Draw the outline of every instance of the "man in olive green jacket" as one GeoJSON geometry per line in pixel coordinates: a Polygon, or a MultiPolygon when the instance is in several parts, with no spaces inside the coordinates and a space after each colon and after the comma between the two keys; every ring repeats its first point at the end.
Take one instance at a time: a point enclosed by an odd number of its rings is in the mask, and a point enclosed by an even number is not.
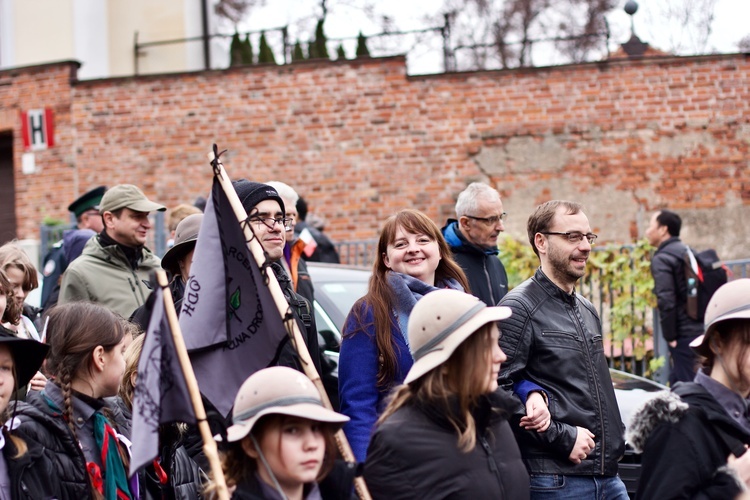
{"type": "Polygon", "coordinates": [[[144,246],[151,224],[148,217],[150,212],[167,210],[164,206],[151,201],[134,185],[120,184],[106,192],[100,204],[100,211],[104,224],[104,231],[89,240],[80,256],[70,264],[63,276],[59,300],[60,304],[76,301],[88,301],[100,303],[128,319],[134,310],[144,304],[150,292],[144,281],[149,279],[150,271],[160,267],[160,259],[144,246]]]}

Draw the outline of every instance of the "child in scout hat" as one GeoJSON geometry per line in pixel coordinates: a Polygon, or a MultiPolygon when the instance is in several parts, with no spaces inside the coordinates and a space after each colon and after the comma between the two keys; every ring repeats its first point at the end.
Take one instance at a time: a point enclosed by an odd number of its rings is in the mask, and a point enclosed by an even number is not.
{"type": "Polygon", "coordinates": [[[692,382],[681,382],[649,399],[632,415],[626,438],[636,452],[642,452],[642,472],[636,498],[736,498],[750,486],[750,456],[746,451],[750,443],[750,411],[747,406],[750,395],[750,279],[737,279],[722,285],[709,300],[704,319],[705,333],[689,344],[702,358],[702,365],[692,382]]]}
{"type": "Polygon", "coordinates": [[[324,407],[317,389],[305,375],[288,367],[271,367],[259,371],[249,377],[242,385],[235,400],[232,417],[233,424],[227,430],[228,449],[223,464],[228,487],[235,487],[232,499],[321,499],[317,483],[331,470],[336,452],[334,434],[349,418],[324,407]]]}
{"type": "Polygon", "coordinates": [[[60,494],[58,485],[42,472],[46,467],[31,467],[31,465],[47,462],[41,447],[25,440],[16,429],[18,421],[14,417],[18,402],[10,398],[20,388],[26,386],[42,365],[48,350],[48,346],[34,340],[21,338],[6,328],[0,325],[0,498],[14,499],[19,498],[53,498],[60,494]]]}

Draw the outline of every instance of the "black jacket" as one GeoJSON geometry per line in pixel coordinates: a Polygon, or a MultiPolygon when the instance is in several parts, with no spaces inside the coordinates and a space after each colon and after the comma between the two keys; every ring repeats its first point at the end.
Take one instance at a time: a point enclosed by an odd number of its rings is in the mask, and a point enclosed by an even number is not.
{"type": "Polygon", "coordinates": [[[666,391],[651,399],[633,415],[628,432],[628,441],[637,452],[642,452],[641,476],[636,498],[643,499],[734,499],[742,490],[741,484],[725,467],[729,455],[735,450],[740,454],[745,453],[745,445],[750,444],[750,435],[732,419],[708,391],[697,383],[676,383],[673,392],[666,391]]]}
{"type": "Polygon", "coordinates": [[[303,221],[296,222],[294,230],[295,238],[298,238],[301,233],[304,229],[308,229],[317,245],[314,252],[308,257],[304,253],[302,257],[306,261],[329,263],[340,263],[340,259],[335,246],[329,238],[321,231],[303,221]]]}
{"type": "Polygon", "coordinates": [[[529,497],[529,479],[507,420],[507,412],[514,403],[500,392],[481,398],[479,407],[473,412],[477,425],[477,439],[475,447],[467,453],[460,451],[457,444],[457,434],[442,411],[435,407],[415,403],[404,406],[391,415],[375,432],[370,443],[364,470],[364,477],[373,498],[390,500],[419,498],[442,499],[524,499],[529,497]]]}
{"type": "MultiPolygon", "coordinates": [[[[141,492],[141,498],[147,500],[196,500],[202,498],[203,473],[197,463],[191,458],[182,442],[182,435],[177,424],[164,424],[159,427],[159,456],[160,464],[166,473],[168,480],[167,484],[162,485],[155,473],[153,465],[149,465],[139,472],[141,492]]],[[[117,397],[114,402],[128,421],[132,423],[132,411],[127,407],[122,399],[117,397]]]]}
{"type": "Polygon", "coordinates": [[[441,230],[453,254],[455,260],[463,270],[469,282],[470,290],[472,294],[490,306],[496,305],[505,295],[508,291],[508,280],[506,271],[498,256],[498,249],[485,250],[469,242],[458,229],[456,220],[450,218],[441,230]]]}
{"type": "Polygon", "coordinates": [[[663,337],[669,342],[683,337],[694,338],[703,333],[703,324],[688,317],[687,312],[687,289],[684,265],[684,256],[686,252],[686,247],[678,237],[672,237],[662,243],[658,248],[651,261],[651,272],[654,279],[654,291],[657,301],[663,337]]]}
{"type": "MultiPolygon", "coordinates": [[[[280,263],[274,262],[270,266],[276,277],[285,298],[303,336],[314,365],[318,373],[321,374],[321,356],[314,315],[311,304],[303,297],[294,291],[292,281],[280,263]]],[[[296,350],[288,338],[283,341],[284,345],[281,349],[277,366],[288,366],[303,372],[303,368],[300,362],[296,350]]]]}
{"type": "Polygon", "coordinates": [[[52,410],[44,410],[26,403],[19,402],[15,413],[20,422],[19,433],[30,446],[43,448],[44,460],[38,460],[31,462],[31,468],[26,473],[36,476],[44,476],[50,485],[59,485],[59,500],[84,500],[92,498],[84,455],[77,441],[64,422],[61,416],[52,416],[52,410]]]}
{"type": "Polygon", "coordinates": [[[42,446],[35,442],[24,438],[23,434],[16,430],[12,433],[25,441],[28,449],[24,455],[17,457],[17,449],[14,444],[9,438],[7,431],[4,427],[2,431],[5,435],[5,445],[2,450],[7,465],[11,488],[11,500],[43,500],[63,497],[61,482],[49,480],[55,476],[55,467],[53,461],[45,454],[45,450],[42,446]]]}
{"type": "MultiPolygon", "coordinates": [[[[542,474],[595,475],[614,476],[618,471],[618,462],[624,453],[624,430],[603,348],[601,323],[596,311],[589,301],[577,294],[567,294],[551,281],[539,268],[534,276],[510,292],[499,304],[512,308],[512,316],[500,322],[501,337],[500,344],[508,359],[501,365],[500,384],[509,389],[515,381],[528,380],[542,387],[547,391],[552,422],[548,430],[542,433],[521,429],[515,420],[512,426],[529,472],[542,474]],[[567,459],[576,441],[577,426],[585,427],[595,435],[595,447],[579,465],[567,459]]],[[[524,413],[522,408],[516,420],[524,413]]]]}

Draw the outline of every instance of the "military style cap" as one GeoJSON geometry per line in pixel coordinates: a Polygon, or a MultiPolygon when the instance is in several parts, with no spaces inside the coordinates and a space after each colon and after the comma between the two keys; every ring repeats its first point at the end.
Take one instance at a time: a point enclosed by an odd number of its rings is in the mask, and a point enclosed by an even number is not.
{"type": "Polygon", "coordinates": [[[120,184],[111,188],[104,194],[99,207],[101,213],[107,211],[111,212],[123,208],[128,208],[134,211],[141,212],[163,211],[167,210],[165,206],[154,202],[148,199],[145,195],[137,186],[130,184],[120,184]]]}
{"type": "Polygon", "coordinates": [[[100,186],[83,194],[68,206],[68,210],[74,213],[76,217],[80,217],[85,212],[92,209],[99,210],[99,205],[106,190],[106,186],[100,186]]]}

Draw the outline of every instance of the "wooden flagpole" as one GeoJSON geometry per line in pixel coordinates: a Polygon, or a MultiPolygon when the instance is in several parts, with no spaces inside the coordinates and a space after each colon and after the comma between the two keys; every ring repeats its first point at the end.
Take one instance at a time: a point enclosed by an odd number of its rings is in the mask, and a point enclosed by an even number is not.
{"type": "Polygon", "coordinates": [[[156,270],[157,283],[163,290],[164,307],[166,312],[179,361],[194,410],[197,423],[203,442],[203,450],[209,462],[216,488],[216,495],[219,500],[229,500],[230,498],[220,462],[216,443],[211,433],[206,414],[201,397],[198,384],[194,374],[181,331],[172,296],[169,287],[165,270],[156,270]]]}
{"type": "MultiPolygon", "coordinates": [[[[326,392],[321,379],[313,363],[305,342],[296,321],[292,321],[293,339],[293,344],[296,349],[305,373],[315,385],[326,408],[333,409],[326,392]]],[[[214,174],[218,179],[239,222],[247,220],[247,214],[219,158],[217,147],[214,143],[214,174]]],[[[268,286],[282,320],[290,307],[273,272],[267,272],[268,286]]],[[[248,224],[241,224],[249,248],[259,267],[263,266],[265,259],[264,251],[248,224]]],[[[353,452],[342,429],[334,435],[340,452],[346,462],[356,462],[353,452]]],[[[372,500],[363,477],[357,477],[354,481],[356,490],[361,500],[372,500]]]]}

